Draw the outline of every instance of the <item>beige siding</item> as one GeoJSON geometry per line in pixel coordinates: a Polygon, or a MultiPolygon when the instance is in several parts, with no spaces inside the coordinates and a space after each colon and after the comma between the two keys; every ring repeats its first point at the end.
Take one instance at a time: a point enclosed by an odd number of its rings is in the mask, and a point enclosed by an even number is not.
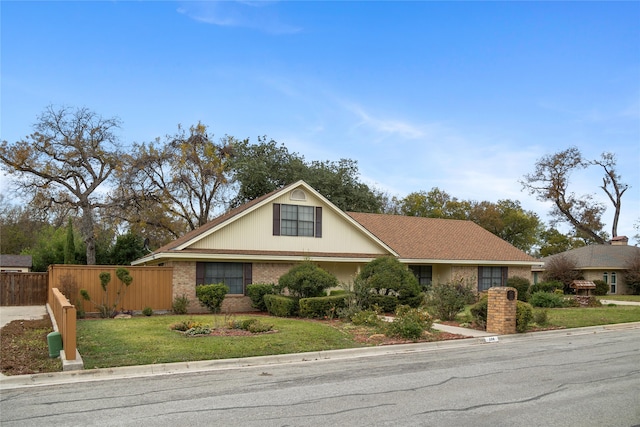
{"type": "Polygon", "coordinates": [[[309,206],[322,206],[323,210],[322,238],[311,237],[273,236],[273,217],[272,202],[248,213],[190,246],[195,249],[220,249],[233,250],[307,252],[383,254],[387,253],[384,248],[366,235],[349,221],[316,198],[307,192],[307,201],[291,200],[288,193],[276,199],[273,203],[290,204],[309,206]]]}

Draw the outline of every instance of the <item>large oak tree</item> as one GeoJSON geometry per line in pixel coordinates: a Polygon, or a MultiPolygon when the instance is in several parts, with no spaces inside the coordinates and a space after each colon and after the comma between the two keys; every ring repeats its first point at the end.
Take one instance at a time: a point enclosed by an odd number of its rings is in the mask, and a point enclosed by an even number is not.
{"type": "Polygon", "coordinates": [[[73,109],[66,107],[57,108],[50,106],[43,111],[34,127],[35,132],[21,140],[11,143],[3,140],[0,146],[0,162],[3,170],[15,178],[13,184],[17,191],[24,195],[28,195],[32,205],[45,210],[57,206],[81,216],[80,230],[86,245],[87,264],[96,264],[96,230],[95,223],[101,209],[109,208],[113,204],[107,198],[107,185],[117,169],[121,166],[122,155],[116,131],[121,124],[118,118],[104,118],[86,108],[73,109]]]}

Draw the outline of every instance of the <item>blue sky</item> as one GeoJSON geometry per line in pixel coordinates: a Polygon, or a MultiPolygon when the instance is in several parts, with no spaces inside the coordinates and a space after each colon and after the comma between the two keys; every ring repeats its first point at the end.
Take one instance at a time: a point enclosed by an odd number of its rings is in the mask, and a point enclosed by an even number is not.
{"type": "MultiPolygon", "coordinates": [[[[487,200],[514,199],[546,220],[550,206],[525,193],[518,182],[542,156],[576,145],[587,158],[596,158],[605,150],[616,154],[622,180],[632,186],[624,196],[619,234],[636,235],[633,225],[640,219],[640,2],[257,2],[89,1],[65,2],[1,1],[1,138],[12,142],[30,134],[32,124],[47,105],[84,106],[106,117],[118,116],[123,122],[120,136],[123,145],[150,140],[176,131],[178,123],[187,126],[203,121],[218,138],[227,135],[254,140],[264,134],[311,160],[357,159],[363,181],[396,196],[437,187],[460,199],[487,200]]],[[[600,186],[602,173],[595,167],[572,175],[572,189],[578,194],[590,193],[610,206],[600,186]]],[[[609,232],[613,213],[610,207],[604,217],[609,232]]],[[[6,191],[7,179],[3,176],[0,190],[6,191]]]]}

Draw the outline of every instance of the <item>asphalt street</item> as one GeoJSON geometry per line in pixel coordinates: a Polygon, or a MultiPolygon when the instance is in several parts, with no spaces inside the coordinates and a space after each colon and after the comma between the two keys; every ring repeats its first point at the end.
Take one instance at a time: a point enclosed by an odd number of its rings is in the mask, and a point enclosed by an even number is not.
{"type": "Polygon", "coordinates": [[[327,353],[322,357],[273,360],[269,363],[223,364],[161,375],[114,375],[71,377],[60,383],[42,381],[30,386],[2,387],[0,403],[0,423],[4,426],[58,425],[71,426],[128,426],[144,424],[159,426],[203,426],[214,425],[237,426],[448,426],[459,425],[492,426],[640,426],[640,328],[636,327],[594,328],[548,333],[501,336],[498,342],[488,343],[478,337],[444,346],[434,345],[400,346],[378,352],[327,353]]]}

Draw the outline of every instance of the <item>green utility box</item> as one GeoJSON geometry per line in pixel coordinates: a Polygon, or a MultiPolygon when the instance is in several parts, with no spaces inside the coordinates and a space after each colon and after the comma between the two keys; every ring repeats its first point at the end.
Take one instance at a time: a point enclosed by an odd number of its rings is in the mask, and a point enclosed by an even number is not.
{"type": "Polygon", "coordinates": [[[47,341],[49,350],[49,354],[50,358],[56,358],[60,356],[60,352],[63,348],[61,333],[57,332],[52,332],[47,335],[47,341]]]}

